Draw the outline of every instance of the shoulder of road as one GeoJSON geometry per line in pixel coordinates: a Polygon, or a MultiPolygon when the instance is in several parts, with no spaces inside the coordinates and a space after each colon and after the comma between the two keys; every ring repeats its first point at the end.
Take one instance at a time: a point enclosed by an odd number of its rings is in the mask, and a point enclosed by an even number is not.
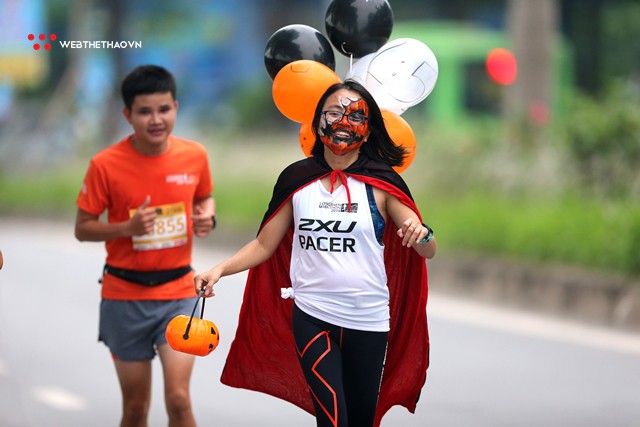
{"type": "Polygon", "coordinates": [[[573,266],[539,263],[473,254],[457,254],[437,257],[428,262],[431,289],[450,293],[462,297],[505,306],[545,312],[553,315],[601,325],[636,331],[640,331],[640,279],[627,277],[618,274],[580,268],[573,266]]]}
{"type": "MultiPolygon", "coordinates": [[[[447,253],[441,250],[435,258],[427,261],[430,290],[464,299],[505,307],[533,311],[610,327],[624,329],[636,332],[640,331],[640,278],[627,277],[614,273],[584,269],[573,266],[529,262],[516,259],[467,253],[447,253]]],[[[229,253],[236,251],[255,237],[257,229],[239,232],[218,227],[208,238],[194,240],[196,248],[220,250],[229,253]]],[[[73,220],[59,218],[55,219],[0,217],[0,225],[9,229],[28,223],[30,229],[41,232],[64,233],[73,236],[73,220]]],[[[6,257],[10,248],[0,247],[6,257]]]]}
{"type": "MultiPolygon", "coordinates": [[[[640,279],[626,277],[619,274],[564,265],[531,262],[503,257],[482,255],[471,253],[439,253],[435,258],[427,261],[430,289],[435,292],[447,294],[460,298],[507,307],[539,312],[572,320],[577,320],[604,326],[636,331],[640,331],[640,279]]],[[[232,250],[237,249],[255,237],[255,233],[233,233],[216,229],[211,240],[198,244],[224,246],[232,250]]]]}

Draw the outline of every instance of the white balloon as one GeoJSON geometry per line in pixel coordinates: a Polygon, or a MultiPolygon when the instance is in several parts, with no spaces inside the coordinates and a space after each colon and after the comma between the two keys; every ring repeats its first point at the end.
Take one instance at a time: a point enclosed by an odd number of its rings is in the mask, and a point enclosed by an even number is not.
{"type": "Polygon", "coordinates": [[[346,79],[351,79],[356,81],[364,86],[366,82],[367,72],[370,63],[376,54],[377,53],[373,52],[362,57],[358,59],[354,62],[349,70],[346,74],[346,79]]]}
{"type": "Polygon", "coordinates": [[[402,38],[387,43],[377,51],[368,66],[364,85],[371,93],[381,109],[387,110],[400,115],[409,108],[424,100],[432,91],[435,86],[438,75],[438,64],[435,56],[429,47],[416,39],[402,38]]]}

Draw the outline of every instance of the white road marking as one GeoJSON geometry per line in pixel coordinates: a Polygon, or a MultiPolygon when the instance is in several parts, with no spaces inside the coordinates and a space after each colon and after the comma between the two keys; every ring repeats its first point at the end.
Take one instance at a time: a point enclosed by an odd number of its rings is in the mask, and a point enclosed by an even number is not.
{"type": "Polygon", "coordinates": [[[429,297],[428,310],[428,315],[454,321],[506,331],[588,346],[627,353],[640,356],[640,334],[605,328],[568,321],[501,307],[489,306],[432,293],[429,297]]]}
{"type": "Polygon", "coordinates": [[[56,409],[64,411],[79,411],[87,409],[86,401],[81,397],[61,388],[53,386],[45,387],[47,386],[38,386],[33,389],[32,393],[35,399],[38,401],[56,409]]]}

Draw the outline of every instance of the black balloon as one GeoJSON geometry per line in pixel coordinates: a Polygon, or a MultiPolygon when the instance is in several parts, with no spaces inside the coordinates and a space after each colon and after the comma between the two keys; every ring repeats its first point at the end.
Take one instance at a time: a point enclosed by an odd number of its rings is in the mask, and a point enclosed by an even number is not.
{"type": "Polygon", "coordinates": [[[343,55],[359,58],[371,53],[375,52],[387,42],[393,29],[393,12],[387,0],[333,0],[327,10],[325,18],[326,33],[334,47],[343,55]]]}
{"type": "Polygon", "coordinates": [[[272,80],[273,80],[279,71],[287,64],[297,60],[312,60],[323,64],[335,71],[335,58],[332,46],[328,39],[321,33],[317,30],[309,26],[298,24],[293,24],[281,28],[274,33],[269,39],[266,46],[264,56],[265,65],[268,73],[272,80]]]}

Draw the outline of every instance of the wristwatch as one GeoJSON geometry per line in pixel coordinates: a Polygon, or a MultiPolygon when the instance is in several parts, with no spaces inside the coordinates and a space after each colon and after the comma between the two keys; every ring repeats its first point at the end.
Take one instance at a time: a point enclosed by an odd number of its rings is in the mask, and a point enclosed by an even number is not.
{"type": "Polygon", "coordinates": [[[432,228],[426,224],[424,223],[422,223],[422,227],[423,226],[428,230],[428,234],[418,242],[421,244],[428,243],[433,237],[434,236],[434,232],[432,228]]]}

